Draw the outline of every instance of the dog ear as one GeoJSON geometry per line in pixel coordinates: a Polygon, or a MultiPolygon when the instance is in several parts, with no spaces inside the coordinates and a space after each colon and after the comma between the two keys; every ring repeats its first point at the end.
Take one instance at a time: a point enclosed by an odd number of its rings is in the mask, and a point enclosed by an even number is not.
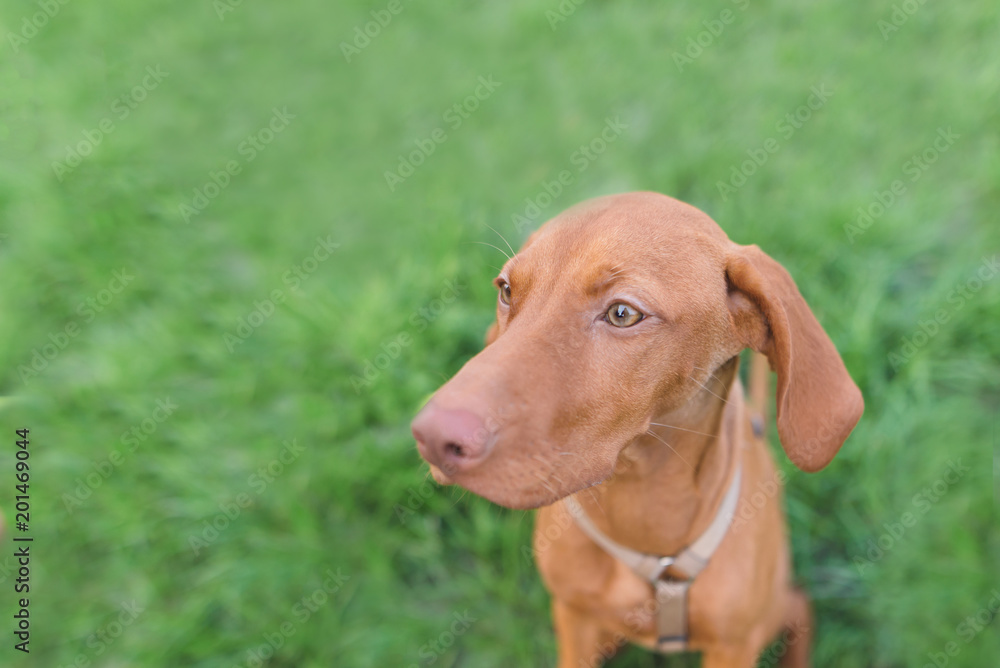
{"type": "Polygon", "coordinates": [[[850,377],[835,347],[815,317],[786,270],[756,246],[735,245],[726,262],[728,301],[733,325],[741,344],[765,355],[777,376],[776,406],[778,434],[783,447],[792,462],[802,470],[812,472],[820,470],[831,461],[863,414],[864,404],[861,392],[850,377]]]}

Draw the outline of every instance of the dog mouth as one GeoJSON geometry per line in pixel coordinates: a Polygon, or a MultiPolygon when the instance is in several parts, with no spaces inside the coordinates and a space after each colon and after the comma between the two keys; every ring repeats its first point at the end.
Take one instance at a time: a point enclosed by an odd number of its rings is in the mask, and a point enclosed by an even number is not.
{"type": "Polygon", "coordinates": [[[445,486],[456,484],[455,483],[454,479],[449,476],[443,471],[433,464],[429,464],[429,468],[431,475],[438,484],[445,486]]]}
{"type": "Polygon", "coordinates": [[[568,472],[540,468],[536,460],[528,464],[528,473],[519,467],[518,475],[512,476],[506,467],[471,471],[451,471],[431,462],[428,456],[429,446],[417,440],[417,450],[428,465],[429,472],[436,483],[443,486],[458,486],[497,505],[514,510],[532,510],[553,504],[570,495],[601,484],[614,475],[612,470],[597,476],[587,476],[581,479],[578,475],[568,474],[575,479],[573,484],[566,485],[562,479],[568,472]],[[510,486],[499,482],[512,477],[523,478],[525,484],[510,486]]]}

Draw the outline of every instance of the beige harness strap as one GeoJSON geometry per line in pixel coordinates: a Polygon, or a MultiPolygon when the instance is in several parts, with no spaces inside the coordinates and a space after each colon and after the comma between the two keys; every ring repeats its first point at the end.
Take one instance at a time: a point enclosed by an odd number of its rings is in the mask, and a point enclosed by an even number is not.
{"type": "Polygon", "coordinates": [[[741,481],[741,467],[738,462],[733,478],[714,519],[705,532],[675,557],[661,557],[639,552],[618,544],[602,533],[593,523],[573,496],[565,497],[564,502],[568,510],[582,530],[596,543],[610,555],[624,564],[640,577],[653,584],[658,610],[657,649],[662,652],[678,652],[686,649],[688,640],[687,615],[687,594],[693,580],[708,564],[712,556],[725,537],[734,515],[739,497],[741,481]],[[686,577],[664,579],[664,572],[671,567],[686,577]]]}
{"type": "Polygon", "coordinates": [[[666,580],[660,579],[654,583],[657,606],[657,650],[664,653],[682,652],[687,648],[687,594],[692,580],[666,580]]]}

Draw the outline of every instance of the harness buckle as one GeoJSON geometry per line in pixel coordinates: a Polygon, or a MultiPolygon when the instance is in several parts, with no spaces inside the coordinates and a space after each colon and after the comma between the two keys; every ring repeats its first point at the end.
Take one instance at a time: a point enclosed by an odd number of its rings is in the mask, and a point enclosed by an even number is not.
{"type": "Polygon", "coordinates": [[[658,559],[659,570],[653,579],[653,584],[656,581],[661,579],[668,568],[674,564],[675,558],[671,556],[665,556],[658,559]]]}

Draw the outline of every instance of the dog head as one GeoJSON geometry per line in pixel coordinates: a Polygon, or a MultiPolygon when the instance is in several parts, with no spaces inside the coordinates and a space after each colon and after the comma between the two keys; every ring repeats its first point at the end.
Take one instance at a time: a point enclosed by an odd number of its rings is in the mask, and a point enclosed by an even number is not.
{"type": "Polygon", "coordinates": [[[703,388],[716,369],[748,347],[766,354],[777,375],[777,421],[779,437],[793,463],[811,472],[828,464],[861,416],[864,403],[835,349],[784,269],[756,247],[735,245],[707,215],[677,200],[655,193],[632,193],[592,200],[564,212],[534,233],[494,280],[498,292],[496,321],[487,334],[487,346],[439,389],[411,424],[419,449],[438,483],[455,483],[498,504],[513,508],[531,508],[548,504],[610,477],[621,450],[647,430],[656,416],[679,410],[703,388]]]}

